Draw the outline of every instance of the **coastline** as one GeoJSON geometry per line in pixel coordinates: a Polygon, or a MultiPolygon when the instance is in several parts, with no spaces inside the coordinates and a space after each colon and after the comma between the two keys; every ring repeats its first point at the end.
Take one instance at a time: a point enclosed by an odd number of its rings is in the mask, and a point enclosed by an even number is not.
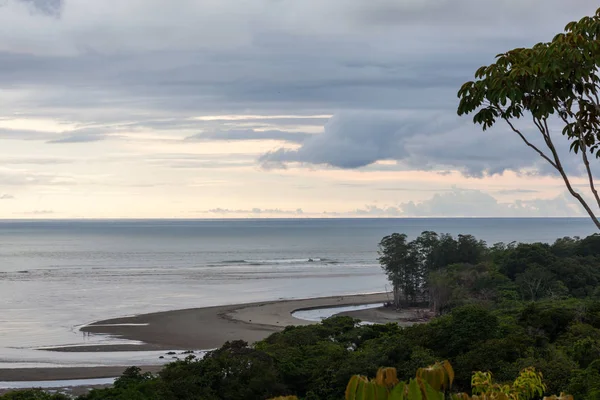
{"type": "MultiPolygon", "coordinates": [[[[206,350],[220,347],[227,341],[242,340],[252,343],[263,339],[271,334],[282,330],[289,325],[311,325],[319,322],[299,319],[292,315],[293,311],[346,306],[353,306],[387,301],[388,293],[383,293],[335,296],[308,299],[288,300],[281,300],[169,311],[98,321],[80,328],[80,332],[109,335],[125,339],[140,341],[144,343],[140,345],[117,345],[70,347],[60,347],[42,351],[91,352],[144,350],[206,350]]],[[[104,378],[119,376],[124,369],[131,365],[105,367],[107,366],[39,368],[0,369],[0,381],[29,381],[104,378]]],[[[157,364],[140,366],[147,370],[156,371],[162,367],[157,359],[157,364]]],[[[347,316],[353,313],[342,313],[347,316]]],[[[391,322],[387,319],[380,322],[391,322]]]]}

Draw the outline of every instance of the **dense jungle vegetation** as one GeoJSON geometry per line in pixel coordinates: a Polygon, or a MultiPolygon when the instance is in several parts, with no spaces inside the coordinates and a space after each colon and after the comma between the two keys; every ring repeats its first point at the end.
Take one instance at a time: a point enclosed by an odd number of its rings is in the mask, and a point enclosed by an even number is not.
{"type": "MultiPolygon", "coordinates": [[[[360,325],[350,317],[336,317],[311,326],[289,327],[252,346],[240,341],[227,343],[202,359],[191,357],[168,364],[158,375],[144,374],[135,368],[128,369],[112,388],[92,391],[79,400],[214,399],[266,399],[279,396],[295,395],[302,399],[343,399],[349,381],[353,375],[375,376],[380,367],[394,367],[400,380],[412,378],[419,368],[448,359],[456,372],[452,391],[471,393],[471,379],[473,371],[490,371],[497,382],[512,382],[524,368],[533,367],[544,376],[545,394],[569,393],[577,399],[600,399],[600,234],[584,238],[562,238],[551,244],[497,244],[490,246],[469,235],[451,236],[426,232],[409,243],[404,235],[391,235],[382,241],[381,263],[401,287],[400,295],[402,306],[428,298],[439,315],[430,322],[403,328],[395,324],[379,325],[360,325]]],[[[62,399],[61,395],[52,395],[25,391],[3,395],[0,399],[62,399]]]]}

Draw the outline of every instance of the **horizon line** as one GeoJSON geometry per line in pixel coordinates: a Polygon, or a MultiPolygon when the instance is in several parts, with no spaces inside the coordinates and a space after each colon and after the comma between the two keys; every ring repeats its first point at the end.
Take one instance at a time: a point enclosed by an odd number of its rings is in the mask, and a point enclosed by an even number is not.
{"type": "Polygon", "coordinates": [[[590,217],[582,216],[533,216],[529,217],[517,216],[475,216],[471,217],[467,216],[417,216],[373,217],[339,216],[331,217],[241,217],[199,218],[175,217],[81,217],[49,218],[0,218],[0,222],[9,221],[44,221],[48,222],[53,221],[146,221],[150,220],[159,221],[240,221],[281,220],[395,220],[418,219],[577,219],[586,220],[590,217]]]}

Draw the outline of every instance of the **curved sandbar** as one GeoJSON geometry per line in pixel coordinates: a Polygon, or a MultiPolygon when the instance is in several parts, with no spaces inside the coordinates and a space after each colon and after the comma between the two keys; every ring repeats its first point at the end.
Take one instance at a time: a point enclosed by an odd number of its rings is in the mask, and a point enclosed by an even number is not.
{"type": "Polygon", "coordinates": [[[289,325],[308,325],[316,322],[297,319],[292,316],[293,311],[300,309],[332,307],[347,305],[356,305],[381,301],[382,303],[388,298],[385,293],[376,294],[343,296],[296,300],[274,301],[162,312],[101,321],[82,327],[81,331],[94,334],[104,334],[126,339],[144,342],[145,344],[132,346],[126,345],[55,348],[54,351],[103,351],[171,349],[178,350],[218,348],[227,341],[242,340],[252,343],[263,339],[289,325]]]}
{"type": "MultiPolygon", "coordinates": [[[[81,328],[81,331],[96,334],[103,334],[143,342],[141,345],[124,345],[86,346],[52,348],[51,351],[91,352],[122,351],[211,349],[221,347],[226,341],[243,340],[252,343],[263,339],[289,325],[307,325],[317,323],[295,318],[291,315],[295,310],[367,304],[387,301],[389,296],[385,293],[374,294],[341,296],[296,300],[285,300],[170,311],[99,321],[81,328]]],[[[78,368],[46,368],[0,369],[0,381],[19,380],[47,380],[89,378],[118,376],[125,367],[80,367],[78,368]]],[[[152,371],[160,367],[152,366],[152,371]]]]}

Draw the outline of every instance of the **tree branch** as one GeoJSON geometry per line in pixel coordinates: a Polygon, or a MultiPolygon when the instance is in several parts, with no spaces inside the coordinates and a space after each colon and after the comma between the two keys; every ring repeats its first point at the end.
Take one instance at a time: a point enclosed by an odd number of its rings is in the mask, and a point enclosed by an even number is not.
{"type": "Polygon", "coordinates": [[[534,117],[532,117],[534,123],[538,129],[542,134],[544,137],[545,138],[546,138],[546,134],[543,127],[542,126],[540,122],[534,117]]]}
{"type": "MultiPolygon", "coordinates": [[[[600,222],[594,213],[585,200],[578,192],[574,190],[560,160],[560,158],[553,143],[548,130],[547,132],[548,136],[548,140],[547,143],[549,148],[553,155],[555,162],[556,168],[559,172],[570,194],[579,201],[593,221],[599,230],[600,228],[600,222]]],[[[545,125],[547,128],[547,122],[545,119],[545,125]]]]}
{"type": "Polygon", "coordinates": [[[515,133],[517,133],[521,138],[527,145],[528,146],[533,149],[544,159],[551,164],[554,168],[558,170],[558,166],[550,158],[534,145],[528,141],[524,135],[517,129],[515,127],[509,119],[505,118],[503,118],[515,133]]]}
{"type": "Polygon", "coordinates": [[[545,142],[549,149],[550,147],[551,149],[552,143],[547,122],[547,118],[542,119],[544,120],[540,120],[539,125],[540,132],[541,132],[545,142]]]}
{"type": "Polygon", "coordinates": [[[584,140],[583,134],[580,130],[580,144],[582,156],[583,161],[587,172],[590,188],[597,202],[599,208],[600,210],[600,196],[597,190],[596,191],[593,175],[587,155],[587,147],[584,140]]]}
{"type": "Polygon", "coordinates": [[[600,99],[599,99],[597,94],[595,93],[593,93],[595,98],[595,102],[594,99],[588,94],[590,93],[586,93],[586,97],[587,97],[589,102],[593,105],[596,111],[596,112],[600,113],[600,99]]]}
{"type": "MultiPolygon", "coordinates": [[[[590,188],[595,198],[599,208],[600,208],[600,196],[595,186],[593,175],[587,155],[587,147],[583,133],[583,130],[581,126],[581,123],[577,121],[579,128],[579,139],[582,156],[583,162],[585,166],[588,178],[590,188]]],[[[561,119],[568,125],[568,119],[563,115],[561,115],[561,119]]],[[[568,109],[566,112],[569,113],[568,109]]]]}

